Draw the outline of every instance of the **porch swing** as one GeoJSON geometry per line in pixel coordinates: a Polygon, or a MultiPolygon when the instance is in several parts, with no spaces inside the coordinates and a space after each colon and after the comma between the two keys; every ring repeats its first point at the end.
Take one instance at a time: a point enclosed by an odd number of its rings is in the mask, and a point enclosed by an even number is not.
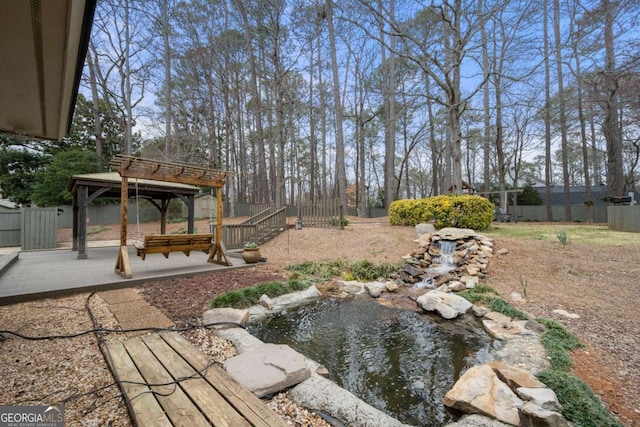
{"type": "Polygon", "coordinates": [[[110,167],[121,175],[121,217],[120,250],[116,264],[115,272],[125,278],[132,278],[127,248],[127,226],[128,178],[136,178],[136,203],[139,199],[137,178],[217,188],[217,214],[216,233],[190,234],[169,234],[147,235],[141,240],[139,214],[136,215],[137,228],[137,238],[132,242],[139,257],[144,261],[147,254],[156,253],[162,253],[166,259],[171,252],[183,252],[188,257],[192,251],[202,251],[209,254],[208,262],[231,266],[222,239],[222,188],[226,182],[227,172],[179,164],[162,162],[146,159],[117,155],[110,162],[110,167]]]}
{"type": "Polygon", "coordinates": [[[161,253],[167,259],[171,252],[183,252],[186,256],[190,255],[191,251],[201,251],[210,254],[208,262],[211,262],[212,255],[212,249],[214,245],[212,233],[192,234],[162,234],[146,235],[141,239],[139,212],[139,201],[138,180],[136,177],[135,187],[136,193],[135,197],[136,203],[136,227],[137,225],[136,239],[132,240],[132,245],[136,248],[137,256],[144,260],[146,259],[146,254],[155,253],[161,253]]]}

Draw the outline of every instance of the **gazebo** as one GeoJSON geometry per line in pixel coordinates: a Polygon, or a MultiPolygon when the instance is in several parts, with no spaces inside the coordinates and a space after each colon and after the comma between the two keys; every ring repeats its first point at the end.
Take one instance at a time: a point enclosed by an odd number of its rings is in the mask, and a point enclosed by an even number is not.
{"type": "MultiPolygon", "coordinates": [[[[78,259],[87,259],[86,247],[87,231],[87,207],[99,197],[120,199],[122,194],[122,179],[117,172],[108,172],[106,173],[81,174],[72,176],[68,188],[73,197],[72,203],[73,209],[73,240],[72,251],[78,251],[78,259]]],[[[144,179],[137,179],[127,182],[128,194],[136,195],[140,199],[146,199],[156,206],[160,212],[161,221],[159,233],[165,234],[166,230],[167,212],[170,201],[177,198],[183,201],[188,209],[188,233],[194,233],[194,197],[199,193],[200,189],[192,185],[144,179]]]]}

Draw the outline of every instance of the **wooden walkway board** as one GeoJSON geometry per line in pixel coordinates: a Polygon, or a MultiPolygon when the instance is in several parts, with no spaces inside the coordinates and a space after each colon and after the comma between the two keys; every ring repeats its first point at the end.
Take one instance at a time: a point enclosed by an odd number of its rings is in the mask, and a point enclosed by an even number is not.
{"type": "Polygon", "coordinates": [[[248,426],[264,427],[271,426],[286,426],[285,421],[271,410],[259,399],[232,379],[219,366],[210,364],[205,356],[201,353],[187,340],[175,331],[135,337],[123,342],[113,342],[106,344],[115,378],[119,380],[133,419],[138,426],[248,426]]]}

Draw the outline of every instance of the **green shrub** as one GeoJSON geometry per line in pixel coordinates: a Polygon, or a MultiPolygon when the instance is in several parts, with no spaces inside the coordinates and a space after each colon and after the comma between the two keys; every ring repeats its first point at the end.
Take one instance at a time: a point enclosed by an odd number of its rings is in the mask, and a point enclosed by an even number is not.
{"type": "Polygon", "coordinates": [[[212,300],[210,304],[210,308],[226,307],[230,307],[237,308],[246,306],[246,300],[243,292],[239,291],[230,291],[212,300]]]}
{"type": "Polygon", "coordinates": [[[509,317],[522,320],[528,320],[529,316],[525,313],[515,308],[498,296],[497,293],[491,286],[484,284],[479,284],[474,288],[465,290],[457,294],[474,303],[483,303],[493,311],[501,313],[509,317]]]}
{"type": "Polygon", "coordinates": [[[529,320],[529,316],[525,313],[515,308],[501,298],[496,297],[491,301],[490,306],[491,310],[501,313],[507,316],[515,319],[524,320],[529,320]]]}
{"type": "Polygon", "coordinates": [[[348,266],[347,262],[341,261],[314,262],[308,261],[301,263],[288,266],[285,268],[289,271],[301,274],[301,275],[319,280],[328,280],[340,276],[342,272],[346,270],[348,266]]]}
{"type": "Polygon", "coordinates": [[[488,228],[493,220],[494,206],[489,200],[478,196],[470,195],[460,195],[446,196],[442,195],[424,199],[412,200],[399,200],[392,203],[389,208],[390,221],[392,225],[413,225],[434,220],[436,228],[451,227],[471,228],[477,230],[483,230],[488,228]]]}
{"type": "Polygon", "coordinates": [[[547,328],[541,337],[541,341],[547,352],[551,365],[554,370],[569,370],[572,365],[571,357],[569,351],[583,347],[576,336],[567,331],[563,325],[556,321],[549,319],[541,318],[536,320],[547,328]]]}
{"type": "Polygon", "coordinates": [[[348,268],[347,272],[351,278],[349,280],[357,280],[361,282],[367,282],[374,281],[381,277],[389,277],[390,274],[398,270],[398,266],[393,264],[385,263],[378,265],[376,265],[367,260],[357,260],[348,268]]]}
{"type": "Polygon", "coordinates": [[[307,289],[313,282],[295,279],[291,279],[285,282],[268,282],[234,291],[230,291],[213,299],[210,303],[211,308],[227,307],[238,308],[245,308],[257,304],[262,295],[266,295],[271,298],[286,294],[292,292],[307,289]]]}
{"type": "Polygon", "coordinates": [[[575,425],[583,427],[622,427],[622,424],[611,415],[604,407],[601,401],[590,388],[590,387],[581,380],[570,373],[555,370],[539,372],[536,377],[555,392],[562,407],[561,412],[566,419],[572,421],[575,425]]]}
{"type": "MultiPolygon", "coordinates": [[[[340,221],[338,217],[332,217],[329,221],[330,225],[336,227],[340,225],[340,221]]],[[[343,218],[342,223],[343,226],[347,226],[349,224],[349,220],[345,218],[343,218]]]]}

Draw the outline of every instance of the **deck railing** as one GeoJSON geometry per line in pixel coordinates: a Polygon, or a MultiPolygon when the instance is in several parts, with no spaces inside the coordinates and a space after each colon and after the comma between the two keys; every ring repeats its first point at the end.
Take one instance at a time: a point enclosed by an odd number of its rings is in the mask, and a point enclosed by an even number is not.
{"type": "Polygon", "coordinates": [[[240,224],[255,224],[261,221],[266,218],[273,213],[274,213],[275,209],[273,205],[267,205],[267,207],[259,211],[251,216],[250,218],[240,224]]]}
{"type": "Polygon", "coordinates": [[[286,219],[286,208],[282,208],[267,215],[262,212],[257,215],[264,216],[261,219],[249,222],[249,221],[239,224],[223,225],[223,241],[227,249],[241,249],[248,242],[253,242],[260,245],[266,242],[285,230],[287,226],[286,219]]]}
{"type": "Polygon", "coordinates": [[[249,206],[249,215],[252,217],[256,216],[263,212],[274,208],[274,205],[271,203],[262,203],[258,204],[253,204],[249,206]]]}

